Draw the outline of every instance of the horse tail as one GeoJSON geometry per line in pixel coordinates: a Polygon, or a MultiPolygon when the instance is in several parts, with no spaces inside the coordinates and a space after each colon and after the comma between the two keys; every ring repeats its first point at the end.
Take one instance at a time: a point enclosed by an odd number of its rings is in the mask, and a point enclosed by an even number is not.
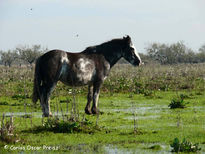
{"type": "Polygon", "coordinates": [[[38,100],[39,98],[40,100],[40,86],[42,79],[40,73],[40,68],[39,64],[40,66],[39,60],[40,62],[40,56],[36,61],[35,70],[34,77],[33,92],[32,100],[35,105],[38,100]]]}

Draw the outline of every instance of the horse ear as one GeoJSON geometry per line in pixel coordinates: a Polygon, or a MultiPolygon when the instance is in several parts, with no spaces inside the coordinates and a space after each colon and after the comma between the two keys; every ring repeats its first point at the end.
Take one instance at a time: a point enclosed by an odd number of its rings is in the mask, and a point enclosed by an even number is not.
{"type": "Polygon", "coordinates": [[[131,41],[131,39],[129,35],[125,35],[127,36],[122,38],[125,40],[126,40],[127,43],[130,43],[131,41]]]}

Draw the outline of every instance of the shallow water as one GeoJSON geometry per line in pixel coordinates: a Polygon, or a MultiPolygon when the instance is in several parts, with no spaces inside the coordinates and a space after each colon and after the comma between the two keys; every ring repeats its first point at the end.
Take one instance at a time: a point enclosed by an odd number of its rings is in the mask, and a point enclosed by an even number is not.
{"type": "MultiPolygon", "coordinates": [[[[104,112],[104,113],[111,112],[119,112],[132,113],[136,113],[137,115],[142,114],[142,115],[147,113],[150,112],[154,113],[158,113],[166,109],[168,107],[166,106],[161,106],[157,105],[159,106],[144,106],[132,108],[122,109],[117,109],[115,108],[116,109],[105,108],[100,110],[104,112]]],[[[5,116],[11,116],[18,117],[27,115],[30,116],[32,115],[32,117],[41,118],[42,116],[42,112],[5,112],[4,111],[5,116]]],[[[57,116],[62,117],[62,113],[60,112],[52,112],[53,116],[57,116]]],[[[145,116],[138,116],[139,118],[143,118],[145,116]]],[[[147,118],[151,118],[151,116],[147,116],[147,118]]],[[[3,114],[3,112],[1,113],[0,114],[1,115],[3,114]]],[[[145,117],[146,119],[146,116],[145,117]]]]}
{"type": "Polygon", "coordinates": [[[141,116],[136,115],[135,117],[133,116],[125,117],[124,119],[134,120],[135,118],[136,120],[143,119],[155,119],[161,117],[158,115],[153,115],[145,116],[147,115],[141,116]]]}
{"type": "Polygon", "coordinates": [[[112,112],[120,112],[133,113],[135,112],[137,114],[145,114],[149,112],[156,113],[158,113],[162,111],[166,111],[168,108],[168,106],[162,105],[157,105],[155,106],[146,106],[134,107],[136,108],[131,107],[126,109],[118,108],[120,109],[103,109],[104,112],[108,111],[110,112],[114,111],[112,112]]]}
{"type": "MultiPolygon", "coordinates": [[[[27,113],[23,112],[2,112],[4,113],[0,113],[0,115],[4,115],[3,114],[7,117],[13,116],[14,117],[30,116],[37,118],[42,118],[42,112],[25,112],[27,113]]],[[[55,116],[62,117],[62,113],[60,112],[56,113],[58,112],[54,112],[52,113],[54,117],[55,116]]]]}
{"type": "Polygon", "coordinates": [[[108,145],[104,147],[105,153],[114,154],[130,154],[137,153],[135,154],[141,153],[139,154],[155,153],[163,153],[161,154],[171,153],[171,148],[170,146],[156,143],[156,144],[151,143],[149,144],[142,144],[136,145],[136,148],[126,149],[128,148],[119,148],[116,146],[112,145],[108,145]],[[148,149],[151,147],[155,145],[159,145],[160,146],[160,150],[156,150],[148,149]]]}

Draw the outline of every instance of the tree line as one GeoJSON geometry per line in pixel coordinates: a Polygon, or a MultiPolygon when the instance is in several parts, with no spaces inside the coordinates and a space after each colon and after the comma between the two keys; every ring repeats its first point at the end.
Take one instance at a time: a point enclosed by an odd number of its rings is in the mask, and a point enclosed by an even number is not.
{"type": "MultiPolygon", "coordinates": [[[[157,43],[152,43],[148,45],[145,49],[146,49],[146,53],[140,53],[140,56],[142,60],[146,63],[157,62],[161,64],[168,64],[189,63],[204,63],[205,61],[205,44],[200,47],[197,52],[192,50],[192,49],[187,47],[182,41],[179,41],[179,42],[171,44],[157,43]]],[[[13,50],[4,51],[0,51],[0,64],[7,66],[11,66],[13,64],[19,64],[17,65],[27,64],[32,65],[38,57],[47,51],[48,51],[48,49],[42,48],[41,45],[34,45],[30,47],[28,46],[24,46],[18,47],[13,50]]],[[[125,60],[121,60],[120,63],[125,63],[125,60]]]]}
{"type": "Polygon", "coordinates": [[[42,48],[41,45],[34,45],[30,47],[29,46],[25,46],[17,47],[13,50],[2,51],[1,49],[0,54],[0,64],[7,66],[9,66],[9,67],[13,64],[21,65],[23,64],[28,65],[26,64],[32,65],[38,57],[47,51],[49,49],[42,48]]]}
{"type": "Polygon", "coordinates": [[[142,59],[144,59],[145,62],[155,61],[161,64],[169,64],[188,63],[201,63],[205,62],[205,44],[201,46],[198,50],[199,51],[194,51],[190,48],[189,48],[184,44],[185,43],[181,41],[176,43],[171,44],[157,43],[153,43],[149,45],[146,48],[146,54],[140,54],[142,59]]]}

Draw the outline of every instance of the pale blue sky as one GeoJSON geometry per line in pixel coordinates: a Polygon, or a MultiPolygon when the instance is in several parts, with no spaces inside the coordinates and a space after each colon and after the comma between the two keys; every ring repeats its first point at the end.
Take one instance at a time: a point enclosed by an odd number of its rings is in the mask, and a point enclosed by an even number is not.
{"type": "Polygon", "coordinates": [[[85,47],[102,43],[116,37],[122,37],[127,34],[131,36],[135,45],[139,52],[144,52],[147,45],[153,42],[168,43],[172,43],[183,40],[187,46],[195,50],[205,43],[205,0],[120,0],[0,0],[0,49],[4,50],[13,49],[20,45],[30,45],[39,44],[50,49],[60,49],[68,51],[82,51],[85,47]]]}

